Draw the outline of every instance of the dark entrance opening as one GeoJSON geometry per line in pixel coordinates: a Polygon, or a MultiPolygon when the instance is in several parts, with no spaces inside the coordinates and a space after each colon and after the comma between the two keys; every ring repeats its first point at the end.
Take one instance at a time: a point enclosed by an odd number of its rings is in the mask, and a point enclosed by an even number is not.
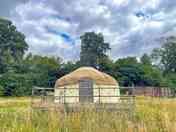
{"type": "Polygon", "coordinates": [[[90,79],[81,79],[79,83],[79,102],[84,103],[85,103],[88,102],[86,103],[93,102],[93,81],[90,79]]]}

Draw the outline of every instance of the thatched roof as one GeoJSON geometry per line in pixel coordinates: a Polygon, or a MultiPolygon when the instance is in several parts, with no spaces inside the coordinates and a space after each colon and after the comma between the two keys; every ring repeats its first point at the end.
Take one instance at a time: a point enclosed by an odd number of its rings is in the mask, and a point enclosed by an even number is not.
{"type": "Polygon", "coordinates": [[[79,81],[80,80],[84,78],[88,78],[92,80],[98,85],[116,85],[114,86],[118,85],[117,81],[114,78],[107,74],[99,71],[94,68],[90,67],[81,67],[74,71],[69,74],[66,75],[62,77],[56,81],[55,87],[67,85],[73,84],[77,84],[79,81]]]}

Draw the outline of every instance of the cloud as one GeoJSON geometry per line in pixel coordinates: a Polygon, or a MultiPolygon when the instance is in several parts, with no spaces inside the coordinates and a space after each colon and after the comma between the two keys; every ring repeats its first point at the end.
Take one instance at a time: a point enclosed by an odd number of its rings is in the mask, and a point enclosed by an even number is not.
{"type": "Polygon", "coordinates": [[[29,0],[25,2],[18,2],[14,8],[10,12],[10,19],[14,22],[18,29],[26,35],[26,39],[29,45],[30,51],[36,54],[61,56],[65,60],[74,60],[79,58],[80,46],[80,41],[79,36],[88,31],[103,32],[106,42],[109,42],[112,49],[108,54],[114,59],[121,57],[132,56],[140,56],[145,52],[149,53],[154,48],[160,46],[159,39],[164,35],[176,31],[175,26],[176,28],[176,2],[167,0],[120,0],[75,0],[77,1],[69,0],[37,0],[29,0]]]}
{"type": "Polygon", "coordinates": [[[25,3],[29,0],[1,0],[0,3],[0,16],[7,17],[11,16],[10,15],[10,13],[13,9],[14,11],[14,9],[17,5],[23,3],[25,3]]]}

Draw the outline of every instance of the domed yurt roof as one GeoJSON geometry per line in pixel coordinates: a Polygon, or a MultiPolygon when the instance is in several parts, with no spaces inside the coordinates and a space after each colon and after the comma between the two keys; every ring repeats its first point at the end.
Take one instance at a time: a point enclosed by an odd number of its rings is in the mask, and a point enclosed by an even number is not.
{"type": "Polygon", "coordinates": [[[62,77],[56,81],[55,87],[57,87],[67,85],[75,84],[79,83],[80,80],[86,78],[93,80],[95,84],[100,85],[116,85],[114,86],[118,85],[117,81],[114,78],[107,74],[97,70],[98,69],[96,69],[92,67],[81,67],[76,70],[62,77]]]}

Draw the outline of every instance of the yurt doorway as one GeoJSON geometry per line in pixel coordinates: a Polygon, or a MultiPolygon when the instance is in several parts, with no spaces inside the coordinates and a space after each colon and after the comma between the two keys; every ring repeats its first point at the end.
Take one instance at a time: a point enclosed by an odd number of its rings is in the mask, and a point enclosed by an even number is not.
{"type": "Polygon", "coordinates": [[[93,81],[90,79],[81,79],[79,82],[79,102],[83,103],[88,102],[86,103],[90,102],[93,102],[93,81]]]}

